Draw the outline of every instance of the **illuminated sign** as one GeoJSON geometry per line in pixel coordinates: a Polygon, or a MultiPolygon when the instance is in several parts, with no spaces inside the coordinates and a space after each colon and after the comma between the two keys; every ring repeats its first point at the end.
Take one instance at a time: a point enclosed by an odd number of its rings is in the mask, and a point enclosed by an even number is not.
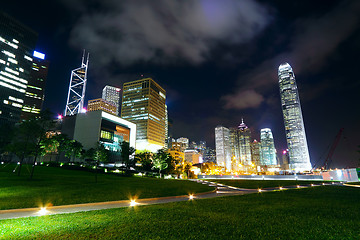
{"type": "Polygon", "coordinates": [[[33,52],[33,56],[39,58],[39,59],[43,59],[44,61],[45,57],[45,54],[35,51],[33,52]]]}

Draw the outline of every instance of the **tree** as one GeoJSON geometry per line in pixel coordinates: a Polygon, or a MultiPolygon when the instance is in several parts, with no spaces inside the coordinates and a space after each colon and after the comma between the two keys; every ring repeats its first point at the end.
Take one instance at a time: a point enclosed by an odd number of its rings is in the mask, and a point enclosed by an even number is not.
{"type": "Polygon", "coordinates": [[[77,158],[80,158],[82,154],[83,150],[83,145],[79,142],[75,140],[69,140],[71,141],[63,142],[68,146],[65,146],[65,156],[69,158],[70,158],[70,162],[77,158]]]}
{"type": "Polygon", "coordinates": [[[106,149],[102,143],[98,142],[97,141],[95,148],[91,148],[88,150],[84,152],[85,158],[89,158],[94,161],[93,162],[95,167],[95,182],[97,182],[97,177],[98,167],[100,164],[101,163],[105,163],[109,161],[109,154],[110,154],[109,150],[106,149]]]}
{"type": "Polygon", "coordinates": [[[31,118],[33,119],[26,120],[22,122],[15,127],[15,132],[14,137],[11,143],[7,146],[7,150],[13,153],[20,159],[19,163],[18,176],[20,176],[21,170],[22,165],[25,158],[35,154],[35,156],[38,151],[39,143],[41,136],[43,132],[39,123],[36,118],[31,118]]]}
{"type": "Polygon", "coordinates": [[[153,168],[158,169],[159,171],[160,178],[162,177],[161,172],[162,170],[167,168],[168,166],[168,165],[167,161],[170,155],[171,154],[166,153],[163,149],[159,149],[155,155],[154,154],[153,161],[153,168]]]}
{"type": "Polygon", "coordinates": [[[40,113],[40,114],[34,118],[34,122],[35,120],[37,124],[37,136],[33,136],[38,138],[37,139],[37,140],[35,148],[33,154],[34,159],[31,172],[30,179],[32,179],[35,167],[37,163],[37,160],[38,156],[44,156],[46,153],[46,149],[49,147],[46,145],[51,144],[51,141],[47,140],[46,132],[54,125],[50,117],[52,113],[50,111],[46,110],[41,112],[40,113]]]}
{"type": "Polygon", "coordinates": [[[165,169],[165,173],[168,174],[177,174],[178,176],[179,172],[177,169],[177,164],[179,164],[179,160],[178,160],[171,156],[171,154],[168,154],[168,158],[167,158],[166,162],[168,165],[169,166],[165,169]]]}
{"type": "Polygon", "coordinates": [[[136,161],[141,164],[141,169],[144,171],[151,171],[152,167],[152,153],[147,151],[142,151],[137,153],[136,152],[135,159],[136,161]]]}
{"type": "Polygon", "coordinates": [[[183,168],[183,172],[187,177],[188,178],[192,178],[193,173],[192,172],[191,170],[190,172],[191,166],[192,168],[192,163],[188,162],[185,162],[183,168]]]}
{"type": "Polygon", "coordinates": [[[1,157],[7,152],[8,145],[12,142],[14,134],[14,126],[9,124],[3,124],[1,125],[0,126],[0,159],[1,161],[1,157]]]}
{"type": "Polygon", "coordinates": [[[125,167],[127,171],[130,170],[130,167],[135,167],[136,160],[135,159],[133,155],[135,152],[135,150],[132,146],[131,148],[129,142],[123,141],[119,143],[121,149],[121,153],[120,154],[122,162],[125,164],[125,167]]]}

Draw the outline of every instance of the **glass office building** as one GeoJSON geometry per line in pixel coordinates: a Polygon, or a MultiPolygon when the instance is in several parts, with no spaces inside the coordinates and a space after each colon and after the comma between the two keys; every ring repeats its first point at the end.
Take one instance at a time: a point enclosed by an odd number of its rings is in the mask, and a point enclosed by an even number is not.
{"type": "Polygon", "coordinates": [[[260,148],[260,165],[266,166],[270,166],[277,165],[276,154],[274,143],[273,135],[272,132],[270,128],[263,128],[265,129],[261,129],[260,134],[261,141],[260,148]]]}
{"type": "Polygon", "coordinates": [[[104,87],[102,93],[102,99],[103,99],[108,102],[113,104],[116,108],[115,115],[118,115],[119,113],[120,92],[120,88],[115,87],[106,85],[108,86],[106,86],[104,87]]]}
{"type": "Polygon", "coordinates": [[[30,73],[30,77],[27,85],[27,89],[25,93],[24,103],[22,109],[21,119],[27,119],[40,113],[42,109],[45,96],[45,89],[48,72],[49,65],[49,61],[45,59],[45,54],[35,51],[34,50],[33,56],[33,60],[32,67],[30,73]]]}
{"type": "Polygon", "coordinates": [[[230,131],[228,128],[221,126],[217,126],[215,129],[215,137],[216,157],[216,162],[218,166],[223,168],[226,171],[232,171],[231,167],[232,165],[231,160],[231,156],[230,135],[230,131]]]}
{"type": "Polygon", "coordinates": [[[31,68],[33,64],[33,55],[38,37],[37,33],[6,14],[0,11],[0,124],[14,124],[19,121],[24,103],[25,94],[27,91],[27,87],[30,76],[31,68]]]}
{"type": "Polygon", "coordinates": [[[278,76],[280,91],[281,100],[281,104],[283,115],[288,148],[289,152],[290,169],[299,172],[304,171],[308,171],[312,169],[309,154],[305,131],[301,108],[297,86],[294,73],[291,67],[288,63],[284,63],[279,66],[278,71],[278,76]]]}
{"type": "Polygon", "coordinates": [[[150,77],[130,82],[124,83],[123,88],[123,92],[121,112],[121,117],[126,120],[135,123],[137,127],[136,144],[138,150],[148,150],[154,152],[165,147],[166,131],[166,107],[165,103],[166,97],[166,91],[150,77]]]}

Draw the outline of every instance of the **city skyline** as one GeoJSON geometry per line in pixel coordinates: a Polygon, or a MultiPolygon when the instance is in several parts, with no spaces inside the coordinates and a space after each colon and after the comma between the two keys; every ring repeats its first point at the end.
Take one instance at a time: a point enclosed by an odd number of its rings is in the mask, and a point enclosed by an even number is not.
{"type": "Polygon", "coordinates": [[[222,5],[213,1],[204,1],[203,5],[188,3],[193,10],[180,10],[183,3],[154,4],[143,2],[144,9],[148,9],[150,15],[134,14],[134,3],[126,1],[122,3],[110,2],[108,7],[99,2],[96,8],[83,2],[74,6],[65,1],[44,2],[35,5],[28,3],[20,10],[16,2],[4,4],[3,10],[39,33],[38,50],[46,54],[51,63],[45,97],[45,107],[56,113],[62,113],[65,105],[70,71],[77,66],[84,48],[91,53],[86,100],[99,98],[101,90],[105,85],[120,86],[125,82],[140,79],[142,74],[146,77],[153,77],[167,92],[168,117],[173,120],[173,137],[184,136],[196,141],[204,140],[214,148],[214,129],[217,125],[236,126],[244,116],[253,133],[262,128],[272,128],[276,147],[279,151],[287,147],[280,105],[280,97],[277,86],[277,66],[283,62],[289,62],[296,74],[299,89],[311,160],[313,165],[322,156],[340,128],[344,127],[347,141],[338,147],[334,158],[350,159],[338,165],[353,166],[357,160],[356,146],[360,144],[358,138],[360,113],[348,103],[357,103],[356,96],[360,87],[354,72],[357,53],[359,49],[359,3],[355,1],[327,1],[326,7],[322,2],[305,3],[301,1],[293,1],[284,5],[274,1],[247,1],[240,3],[230,1],[222,5]],[[107,33],[111,26],[96,20],[110,16],[126,24],[118,26],[119,31],[110,36],[108,42],[96,33],[107,33]],[[149,38],[148,32],[139,32],[143,40],[136,42],[138,49],[126,49],[139,31],[130,24],[134,18],[143,29],[152,29],[160,39],[149,38]],[[211,22],[199,9],[222,21],[211,22]],[[185,29],[190,38],[195,35],[198,40],[188,40],[179,29],[185,29]],[[165,16],[158,14],[159,19],[152,22],[154,13],[161,13],[166,10],[169,14],[165,16]],[[161,22],[166,22],[171,26],[165,29],[159,27],[161,22]],[[123,34],[128,34],[129,40],[116,39],[123,34]],[[191,25],[183,19],[183,15],[192,20],[191,25]],[[170,35],[167,29],[175,29],[174,36],[170,35]],[[251,16],[244,11],[245,7],[251,10],[251,16]],[[126,14],[121,14],[120,8],[127,10],[126,14]],[[246,20],[240,23],[238,17],[242,17],[246,20]],[[177,21],[171,21],[166,17],[173,17],[177,21]],[[100,23],[91,25],[92,21],[100,23]],[[118,52],[113,49],[123,50],[118,52]]]}

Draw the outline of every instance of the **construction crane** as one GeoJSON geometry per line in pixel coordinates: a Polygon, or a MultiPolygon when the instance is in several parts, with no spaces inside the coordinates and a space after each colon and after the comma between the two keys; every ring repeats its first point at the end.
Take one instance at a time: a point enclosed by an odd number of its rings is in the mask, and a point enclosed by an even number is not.
{"type": "Polygon", "coordinates": [[[328,169],[332,161],[332,157],[335,150],[340,140],[342,134],[344,130],[344,128],[341,128],[337,134],[334,140],[327,156],[324,162],[323,169],[328,169]]]}

